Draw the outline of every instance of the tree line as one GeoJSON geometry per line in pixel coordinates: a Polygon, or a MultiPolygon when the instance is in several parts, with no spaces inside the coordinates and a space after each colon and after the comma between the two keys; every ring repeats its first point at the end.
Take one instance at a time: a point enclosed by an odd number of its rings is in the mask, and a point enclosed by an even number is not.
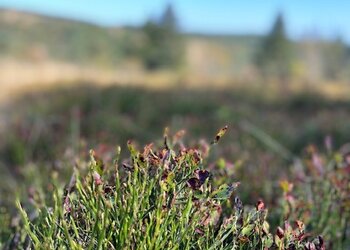
{"type": "MultiPolygon", "coordinates": [[[[282,13],[279,13],[276,18],[269,33],[263,37],[262,41],[256,49],[251,63],[255,66],[256,74],[261,78],[266,80],[271,79],[276,79],[282,82],[298,77],[298,67],[303,64],[304,71],[316,67],[312,60],[313,55],[303,55],[300,51],[303,44],[307,44],[307,42],[297,42],[290,40],[287,34],[285,22],[282,13]]],[[[155,70],[167,68],[174,69],[178,67],[183,63],[184,57],[184,42],[181,35],[177,18],[171,5],[168,5],[161,16],[156,19],[150,19],[142,26],[143,36],[143,43],[141,51],[141,55],[144,66],[147,70],[155,70]]],[[[318,61],[322,79],[337,80],[347,75],[348,69],[350,65],[350,50],[340,37],[334,41],[324,42],[317,53],[319,56],[318,61]]]]}

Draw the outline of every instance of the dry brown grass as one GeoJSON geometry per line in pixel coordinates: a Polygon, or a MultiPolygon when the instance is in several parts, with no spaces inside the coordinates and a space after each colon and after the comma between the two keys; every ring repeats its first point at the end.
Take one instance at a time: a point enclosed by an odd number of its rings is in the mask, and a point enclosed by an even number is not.
{"type": "Polygon", "coordinates": [[[226,88],[238,90],[242,89],[257,92],[265,95],[269,98],[273,98],[282,94],[280,93],[296,94],[305,92],[305,91],[318,93],[332,99],[347,99],[350,92],[350,85],[346,83],[332,82],[328,82],[317,84],[308,84],[296,81],[282,87],[279,83],[275,82],[266,83],[262,84],[255,81],[244,81],[225,75],[218,77],[218,75],[211,76],[206,73],[185,71],[181,72],[175,71],[146,72],[140,68],[134,67],[110,69],[112,68],[96,68],[55,61],[34,62],[26,61],[6,60],[4,59],[0,61],[0,83],[2,90],[0,93],[0,104],[4,103],[24,93],[33,92],[56,87],[58,82],[62,86],[68,86],[82,82],[86,82],[100,86],[118,85],[127,86],[139,86],[159,89],[184,87],[193,89],[204,88],[226,89],[226,88]]]}

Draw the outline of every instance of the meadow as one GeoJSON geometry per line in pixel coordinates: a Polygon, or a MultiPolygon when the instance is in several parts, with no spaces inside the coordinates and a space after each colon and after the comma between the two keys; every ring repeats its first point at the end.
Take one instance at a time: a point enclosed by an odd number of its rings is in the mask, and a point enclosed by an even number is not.
{"type": "Polygon", "coordinates": [[[350,179],[350,115],[349,80],[350,50],[346,41],[336,37],[328,39],[312,35],[290,40],[282,13],[278,14],[268,34],[200,34],[183,32],[173,9],[170,4],[158,18],[151,18],[138,26],[106,26],[0,8],[0,248],[7,249],[287,249],[350,249],[350,179]]]}
{"type": "Polygon", "coordinates": [[[72,87],[61,87],[22,96],[9,103],[2,116],[6,117],[1,144],[1,221],[1,240],[4,247],[31,246],[37,248],[57,247],[76,248],[125,248],[139,249],[143,246],[158,249],[164,247],[165,239],[172,239],[173,248],[186,249],[230,249],[234,247],[244,249],[272,247],[283,249],[329,249],[345,249],[349,244],[348,164],[349,112],[350,101],[346,100],[334,100],[311,91],[297,94],[273,95],[243,88],[219,90],[175,88],[159,90],[136,87],[131,88],[118,86],[102,87],[82,82],[72,87]],[[210,145],[219,128],[226,126],[229,128],[218,144],[210,145]],[[216,211],[208,223],[199,220],[203,209],[216,211]],[[74,213],[67,213],[64,201],[69,197],[74,213]],[[163,159],[166,151],[171,155],[168,160],[174,165],[166,167],[163,159]],[[225,187],[223,199],[215,199],[215,194],[225,187]],[[202,180],[198,173],[208,173],[209,179],[202,180]],[[150,217],[146,220],[138,217],[147,211],[150,217]],[[113,227],[127,229],[109,234],[113,227]],[[95,223],[99,218],[104,218],[104,224],[95,223]],[[164,146],[164,133],[170,142],[164,146]],[[177,204],[163,209],[168,202],[177,204]],[[120,153],[115,153],[118,145],[122,148],[120,153]],[[72,174],[76,180],[72,185],[72,174]],[[184,162],[176,162],[180,157],[184,162]],[[189,165],[184,170],[182,164],[189,165]],[[164,228],[159,223],[165,221],[164,228]],[[14,197],[18,197],[17,206],[14,197]],[[78,210],[84,206],[84,212],[78,210]],[[141,169],[132,171],[137,166],[141,169]]]}

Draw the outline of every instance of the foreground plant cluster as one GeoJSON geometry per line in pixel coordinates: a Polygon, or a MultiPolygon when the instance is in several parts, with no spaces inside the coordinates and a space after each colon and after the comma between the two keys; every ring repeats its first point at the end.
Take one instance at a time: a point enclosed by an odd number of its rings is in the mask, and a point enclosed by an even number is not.
{"type": "MultiPolygon", "coordinates": [[[[312,150],[306,161],[311,172],[317,167],[318,171],[307,175],[300,168],[296,174],[300,184],[305,183],[303,179],[307,176],[316,177],[308,180],[309,190],[313,203],[297,192],[301,191],[288,181],[283,181],[279,184],[284,192],[281,198],[281,225],[274,228],[268,222],[268,210],[262,200],[257,201],[255,206],[243,206],[237,191],[240,183],[234,182],[223,184],[215,188],[214,174],[206,170],[209,153],[226,131],[226,127],[217,134],[211,145],[200,143],[194,147],[185,147],[181,140],[182,133],[177,133],[170,141],[165,134],[164,146],[155,150],[153,144],[146,145],[142,151],[138,151],[132,143],[128,142],[130,159],[120,162],[119,158],[120,152],[119,147],[112,165],[108,164],[94,151],[90,151],[90,161],[87,165],[87,171],[77,167],[69,183],[62,193],[57,187],[53,193],[52,206],[38,206],[38,215],[30,219],[18,200],[17,205],[20,211],[24,229],[18,231],[7,245],[8,248],[59,249],[309,249],[321,250],[330,245],[324,237],[316,234],[320,231],[318,227],[322,227],[324,235],[334,237],[333,247],[341,247],[344,241],[344,235],[332,235],[341,232],[346,236],[349,207],[345,202],[348,194],[348,176],[333,170],[345,162],[341,158],[324,169],[322,159],[312,150]],[[317,192],[321,197],[315,196],[317,192]],[[310,228],[310,233],[305,231],[310,228]],[[335,204],[335,200],[341,203],[335,204]]],[[[347,167],[343,166],[342,171],[347,167]]]]}

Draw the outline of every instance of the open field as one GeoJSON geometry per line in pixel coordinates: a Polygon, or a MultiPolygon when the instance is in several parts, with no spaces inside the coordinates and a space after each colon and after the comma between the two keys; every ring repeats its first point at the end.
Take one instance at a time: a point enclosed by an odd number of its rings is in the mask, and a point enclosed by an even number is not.
{"type": "MultiPolygon", "coordinates": [[[[334,199],[330,196],[325,196],[328,191],[316,191],[326,183],[327,190],[332,185],[334,170],[329,169],[323,178],[311,169],[320,165],[309,165],[308,155],[316,153],[321,160],[323,168],[330,157],[342,157],[335,152],[347,152],[343,145],[348,142],[350,122],[350,104],[347,100],[337,101],[323,97],[314,93],[294,94],[279,96],[262,95],[255,91],[241,88],[238,92],[235,88],[222,90],[173,88],[169,89],[153,89],[144,87],[100,86],[94,84],[80,83],[73,86],[63,86],[20,95],[8,103],[6,115],[8,124],[2,136],[0,155],[3,181],[0,187],[3,210],[1,218],[3,225],[11,225],[16,228],[18,224],[9,220],[7,211],[15,215],[13,195],[17,193],[23,201],[22,205],[29,210],[33,207],[32,198],[40,203],[52,199],[41,190],[52,189],[52,175],[59,188],[69,181],[74,166],[84,169],[90,147],[109,164],[116,144],[121,146],[121,159],[128,159],[127,141],[131,138],[136,148],[141,149],[144,143],[155,142],[156,147],[162,147],[162,135],[165,127],[170,127],[169,138],[178,130],[185,129],[187,133],[182,142],[197,148],[200,137],[209,142],[218,129],[227,123],[229,130],[220,141],[220,146],[212,148],[211,153],[203,167],[212,173],[213,189],[227,182],[231,183],[239,181],[241,184],[237,193],[244,204],[253,204],[261,198],[269,209],[269,222],[273,228],[281,224],[288,205],[283,197],[291,192],[283,180],[293,181],[296,185],[293,194],[302,201],[308,200],[302,195],[305,188],[311,188],[315,203],[310,203],[312,208],[322,206],[324,199],[334,199]],[[299,176],[301,166],[315,181],[312,187],[299,176]],[[318,151],[305,150],[310,143],[318,146],[318,151]],[[330,135],[332,139],[331,147],[329,141],[330,135]]],[[[309,223],[307,229],[312,231],[314,236],[321,234],[325,235],[325,240],[338,246],[349,243],[342,239],[349,233],[344,221],[338,221],[338,215],[327,215],[327,221],[321,214],[311,211],[311,218],[303,204],[295,214],[289,215],[291,220],[297,218],[309,223]],[[337,229],[345,230],[340,237],[336,237],[337,229]],[[327,231],[322,231],[323,223],[328,223],[327,231]],[[322,216],[322,224],[316,224],[322,216]]],[[[346,203],[336,203],[341,207],[330,207],[332,212],[345,209],[343,219],[348,216],[346,203]]],[[[346,199],[346,187],[342,187],[339,199],[346,199]]],[[[3,239],[9,236],[11,231],[9,226],[2,234],[3,239]]],[[[339,178],[346,178],[346,175],[340,173],[339,178]]],[[[223,202],[221,207],[228,213],[223,202]]]]}
{"type": "Polygon", "coordinates": [[[1,186],[2,205],[8,208],[13,207],[13,195],[15,191],[25,198],[30,190],[50,185],[45,177],[52,171],[59,173],[59,183],[66,183],[73,170],[73,166],[86,159],[89,147],[107,155],[114,150],[115,145],[121,145],[123,158],[127,156],[126,143],[130,138],[139,146],[152,141],[161,146],[162,131],[168,126],[173,133],[186,128],[186,142],[191,145],[196,145],[196,138],[203,138],[210,141],[218,128],[227,124],[229,131],[209,158],[207,167],[213,170],[216,186],[230,179],[242,182],[240,197],[248,205],[262,197],[266,205],[272,209],[270,222],[274,225],[278,224],[280,211],[274,208],[278,206],[279,182],[284,179],[293,179],[292,174],[299,162],[304,156],[306,147],[311,144],[317,145],[321,152],[327,152],[327,147],[324,143],[328,135],[332,138],[332,148],[336,150],[349,141],[350,103],[347,99],[336,100],[311,92],[282,92],[287,90],[275,90],[280,95],[272,94],[269,89],[251,88],[201,89],[197,88],[187,89],[183,87],[161,89],[136,86],[130,87],[111,85],[103,86],[98,84],[78,83],[73,86],[50,87],[14,97],[5,107],[3,114],[7,122],[3,131],[0,151],[2,175],[6,180],[1,186]],[[225,157],[227,166],[235,166],[220,171],[225,157]]]}
{"type": "Polygon", "coordinates": [[[317,250],[350,248],[350,86],[349,81],[350,49],[342,40],[303,39],[290,41],[277,31],[278,42],[255,35],[209,35],[182,33],[164,24],[147,23],[139,27],[108,27],[8,10],[0,11],[0,248],[9,249],[268,249],[294,249],[317,250]]]}

